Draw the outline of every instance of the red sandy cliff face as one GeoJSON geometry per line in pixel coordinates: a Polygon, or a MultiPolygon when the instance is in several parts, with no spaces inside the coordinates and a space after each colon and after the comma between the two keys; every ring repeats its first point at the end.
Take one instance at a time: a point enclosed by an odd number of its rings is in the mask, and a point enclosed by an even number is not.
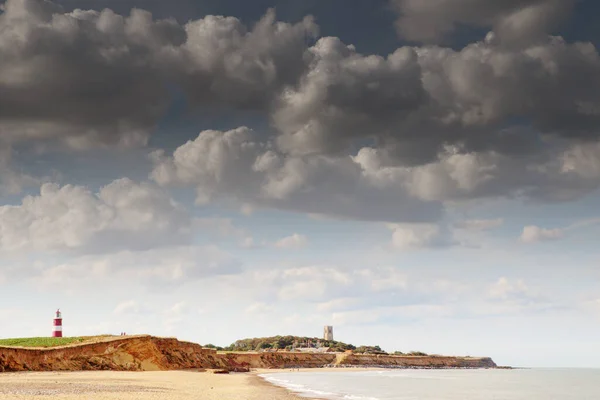
{"type": "Polygon", "coordinates": [[[229,368],[236,367],[277,369],[286,368],[320,368],[328,366],[345,367],[385,367],[408,368],[412,367],[419,368],[495,368],[496,364],[489,358],[474,358],[431,356],[425,356],[421,357],[413,356],[376,355],[335,353],[306,353],[279,352],[275,353],[229,353],[219,354],[229,368]]]}
{"type": "Polygon", "coordinates": [[[323,353],[301,353],[285,352],[263,353],[218,353],[214,350],[203,348],[197,344],[179,341],[172,338],[159,338],[148,336],[136,336],[134,337],[106,339],[94,342],[48,349],[40,349],[0,347],[0,372],[23,371],[71,371],[94,370],[137,371],[195,369],[223,369],[231,371],[243,371],[253,368],[279,369],[284,368],[319,368],[332,365],[341,366],[419,367],[440,368],[493,368],[497,366],[490,358],[471,358],[428,356],[424,357],[323,353]]]}
{"type": "Polygon", "coordinates": [[[424,368],[495,368],[496,365],[491,358],[454,357],[438,356],[403,356],[381,355],[351,354],[349,355],[337,355],[343,360],[338,360],[339,365],[370,367],[368,366],[378,367],[376,366],[403,368],[417,367],[424,368]]]}

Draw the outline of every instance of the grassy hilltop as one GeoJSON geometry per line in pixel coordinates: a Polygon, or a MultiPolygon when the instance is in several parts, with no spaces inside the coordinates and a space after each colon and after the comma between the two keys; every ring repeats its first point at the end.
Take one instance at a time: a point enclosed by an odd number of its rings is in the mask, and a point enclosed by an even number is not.
{"type": "Polygon", "coordinates": [[[62,338],[47,337],[20,338],[0,339],[0,346],[13,347],[34,347],[49,348],[63,346],[73,344],[83,343],[103,338],[112,337],[112,335],[102,335],[100,336],[68,337],[60,337],[62,338]]]}
{"type": "Polygon", "coordinates": [[[76,343],[80,343],[84,341],[84,339],[79,337],[64,337],[60,338],[46,337],[36,337],[32,338],[20,338],[4,339],[0,339],[0,346],[25,347],[54,347],[66,345],[76,343]]]}
{"type": "MultiPolygon", "coordinates": [[[[202,346],[226,352],[248,352],[266,350],[284,350],[291,351],[297,348],[310,347],[327,347],[330,352],[342,352],[350,350],[357,354],[388,354],[378,346],[357,346],[337,341],[328,341],[317,338],[302,337],[287,335],[289,336],[281,336],[257,338],[251,338],[239,340],[227,347],[222,347],[209,344],[202,346]]],[[[87,343],[114,337],[118,339],[118,336],[110,335],[100,335],[98,336],[72,337],[64,337],[60,338],[46,337],[22,338],[0,339],[0,346],[11,347],[25,347],[50,348],[74,344],[87,343]]],[[[397,355],[422,356],[427,356],[426,353],[413,351],[406,353],[397,351],[390,354],[397,355]]]]}
{"type": "MultiPolygon", "coordinates": [[[[317,343],[322,347],[326,347],[333,352],[342,352],[350,350],[358,354],[387,354],[378,346],[357,346],[337,341],[329,341],[317,338],[301,337],[288,335],[290,336],[281,336],[257,338],[251,338],[239,340],[229,346],[225,347],[215,346],[211,344],[205,345],[205,347],[212,348],[222,351],[244,352],[245,351],[257,351],[270,349],[277,350],[292,350],[296,348],[309,347],[316,347],[317,343]]],[[[414,352],[409,355],[425,355],[425,353],[420,353],[414,352]]],[[[398,352],[394,353],[399,355],[404,353],[398,352]]]]}

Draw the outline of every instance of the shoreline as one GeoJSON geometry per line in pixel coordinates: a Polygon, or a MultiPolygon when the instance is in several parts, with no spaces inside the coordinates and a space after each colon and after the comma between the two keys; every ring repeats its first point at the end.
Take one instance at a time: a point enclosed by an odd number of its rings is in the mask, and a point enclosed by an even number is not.
{"type": "Polygon", "coordinates": [[[279,392],[279,397],[270,397],[269,399],[277,400],[281,399],[298,400],[323,400],[325,399],[303,397],[286,388],[272,383],[263,378],[257,373],[251,372],[246,374],[250,377],[250,384],[253,385],[261,390],[268,391],[279,392]]]}
{"type": "Polygon", "coordinates": [[[358,368],[311,368],[289,369],[253,369],[247,373],[236,373],[222,374],[192,370],[168,371],[137,371],[133,372],[111,371],[41,372],[9,372],[0,374],[0,400],[15,398],[37,400],[75,400],[92,398],[96,400],[150,400],[154,399],[171,400],[325,400],[317,394],[307,394],[295,392],[291,389],[269,381],[264,377],[287,373],[320,373],[331,374],[347,372],[382,371],[390,368],[356,367],[358,368]]]}
{"type": "Polygon", "coordinates": [[[374,372],[387,371],[410,370],[486,370],[491,369],[498,370],[517,369],[512,367],[482,368],[420,368],[408,367],[403,368],[377,367],[369,367],[347,366],[341,367],[336,367],[305,368],[285,369],[253,369],[248,373],[254,376],[258,382],[262,382],[263,385],[273,386],[284,390],[289,393],[297,399],[312,400],[326,400],[326,399],[312,396],[308,397],[302,396],[297,392],[295,392],[291,389],[284,386],[280,386],[275,383],[269,381],[263,376],[270,375],[301,373],[329,373],[331,374],[347,372],[374,372]]]}
{"type": "Polygon", "coordinates": [[[293,396],[292,398],[300,400],[328,400],[325,398],[312,395],[308,397],[283,386],[280,386],[267,380],[263,375],[274,375],[288,373],[333,373],[331,374],[346,372],[350,370],[353,372],[358,372],[379,371],[386,370],[386,368],[368,367],[341,368],[329,367],[324,367],[322,368],[310,368],[288,369],[254,369],[249,372],[249,374],[254,376],[256,380],[260,382],[264,385],[275,387],[283,390],[293,396]]]}
{"type": "Polygon", "coordinates": [[[297,373],[320,372],[331,373],[352,371],[356,372],[377,371],[381,371],[390,370],[390,368],[374,367],[354,367],[350,368],[328,367],[321,368],[306,368],[284,369],[253,369],[248,373],[255,375],[270,374],[297,373]]]}

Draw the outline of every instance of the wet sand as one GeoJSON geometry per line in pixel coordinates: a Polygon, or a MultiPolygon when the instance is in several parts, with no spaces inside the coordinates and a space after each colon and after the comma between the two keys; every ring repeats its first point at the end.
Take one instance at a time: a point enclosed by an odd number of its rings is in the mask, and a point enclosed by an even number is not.
{"type": "Polygon", "coordinates": [[[270,385],[254,374],[237,374],[221,375],[208,373],[180,371],[158,372],[54,372],[32,373],[0,373],[0,399],[30,399],[40,400],[51,399],[55,400],[82,399],[113,400],[111,399],[136,400],[148,399],[181,400],[193,399],[198,400],[295,400],[300,399],[284,389],[270,385]]]}

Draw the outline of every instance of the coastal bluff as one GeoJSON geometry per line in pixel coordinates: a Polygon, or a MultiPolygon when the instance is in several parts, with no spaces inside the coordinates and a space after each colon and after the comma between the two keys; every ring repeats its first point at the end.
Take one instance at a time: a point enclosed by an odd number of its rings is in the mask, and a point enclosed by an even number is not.
{"type": "Polygon", "coordinates": [[[432,368],[497,368],[492,358],[433,356],[419,356],[341,353],[332,352],[320,353],[305,353],[288,351],[266,352],[222,352],[189,342],[180,341],[174,338],[161,338],[148,335],[134,336],[101,338],[87,342],[50,348],[0,347],[0,372],[37,371],[75,371],[98,370],[129,371],[156,371],[198,369],[208,369],[244,372],[254,368],[269,369],[342,367],[432,368]]]}

